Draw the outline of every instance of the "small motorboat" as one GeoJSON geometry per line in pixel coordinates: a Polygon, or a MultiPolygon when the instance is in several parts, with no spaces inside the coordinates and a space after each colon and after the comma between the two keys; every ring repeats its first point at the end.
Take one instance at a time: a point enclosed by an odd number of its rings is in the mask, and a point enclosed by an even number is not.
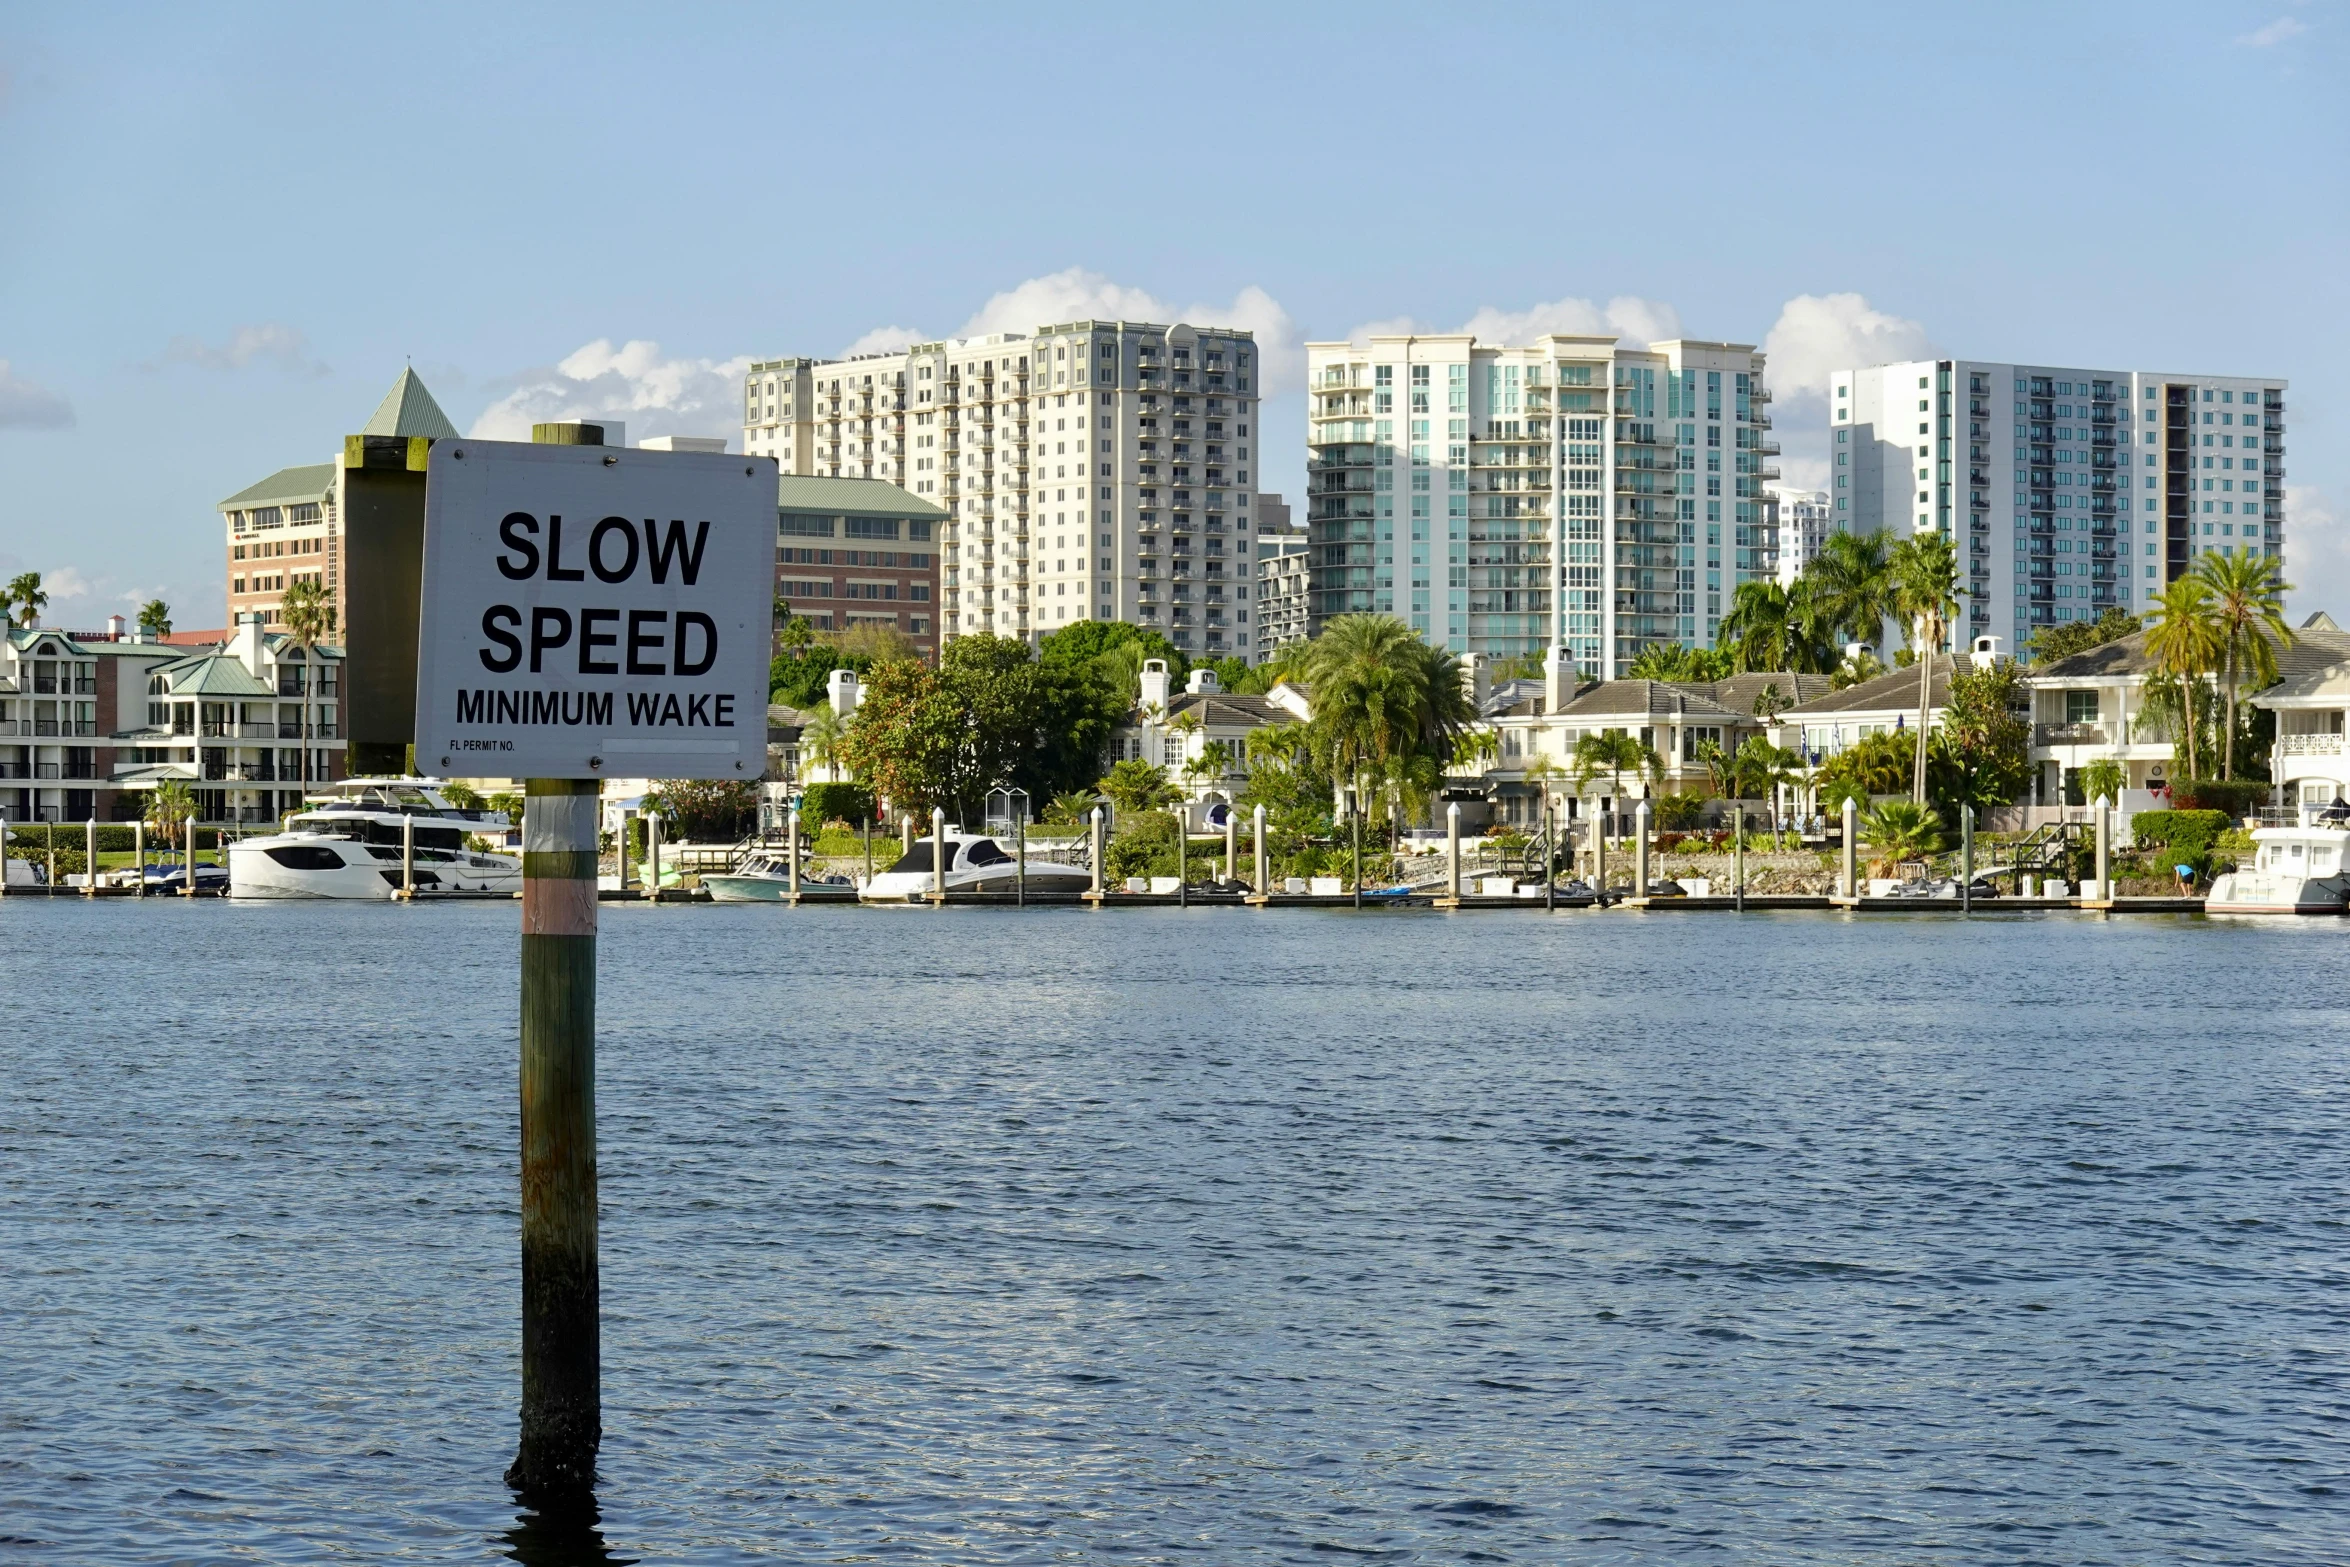
{"type": "MultiPolygon", "coordinates": [[[[703,873],[700,878],[701,886],[709,892],[713,901],[788,901],[792,892],[792,872],[786,855],[758,852],[747,855],[733,870],[725,873],[703,873]]],[[[797,885],[802,896],[845,897],[853,893],[853,883],[845,876],[812,877],[803,870],[797,885]]]]}
{"type": "MultiPolygon", "coordinates": [[[[949,827],[944,833],[945,889],[949,894],[960,892],[1012,893],[1021,874],[1020,861],[993,837],[949,827]]],[[[933,839],[923,836],[886,872],[877,874],[858,892],[863,901],[920,902],[937,888],[938,877],[933,864],[933,839]]],[[[1091,888],[1091,871],[1083,865],[1031,853],[1025,858],[1025,890],[1042,895],[1079,893],[1091,888]]]]}

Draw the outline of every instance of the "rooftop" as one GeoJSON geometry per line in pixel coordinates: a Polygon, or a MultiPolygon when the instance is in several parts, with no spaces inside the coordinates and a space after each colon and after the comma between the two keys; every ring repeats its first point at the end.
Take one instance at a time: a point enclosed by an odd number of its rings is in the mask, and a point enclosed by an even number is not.
{"type": "Polygon", "coordinates": [[[943,508],[920,499],[892,482],[874,479],[780,475],[778,510],[826,516],[858,515],[893,518],[945,519],[948,514],[943,508]]]}

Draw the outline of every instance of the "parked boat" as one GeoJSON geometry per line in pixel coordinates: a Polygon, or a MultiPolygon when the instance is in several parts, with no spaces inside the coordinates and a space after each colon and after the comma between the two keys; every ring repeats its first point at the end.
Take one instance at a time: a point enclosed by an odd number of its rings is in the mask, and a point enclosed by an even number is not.
{"type": "Polygon", "coordinates": [[[384,900],[395,898],[403,884],[403,827],[413,825],[413,883],[417,897],[519,892],[521,885],[521,859],[467,848],[466,836],[504,830],[505,814],[450,806],[434,780],[377,778],[346,780],[331,786],[314,807],[292,814],[283,833],[237,841],[229,846],[229,897],[295,897],[384,900]]]}
{"type": "Polygon", "coordinates": [[[2343,826],[2319,820],[2292,827],[2261,827],[2252,832],[2255,848],[2251,863],[2214,880],[2204,907],[2210,914],[2340,914],[2350,907],[2350,865],[2344,864],[2350,836],[2343,826]]]}
{"type": "MultiPolygon", "coordinates": [[[[755,853],[746,857],[735,869],[726,873],[702,873],[700,883],[715,901],[787,901],[792,891],[792,874],[786,855],[755,853]]],[[[846,876],[812,877],[803,872],[799,879],[799,891],[804,895],[839,897],[852,892],[853,884],[846,876]]]]}
{"type": "MultiPolygon", "coordinates": [[[[1018,868],[1015,856],[989,835],[972,834],[955,827],[944,832],[945,886],[948,892],[1013,892],[1018,868]]],[[[859,894],[864,901],[919,901],[935,889],[932,839],[920,837],[890,871],[875,875],[859,894]]],[[[1091,886],[1091,872],[1083,866],[1030,853],[1025,863],[1026,890],[1042,894],[1083,892],[1091,886]]]]}

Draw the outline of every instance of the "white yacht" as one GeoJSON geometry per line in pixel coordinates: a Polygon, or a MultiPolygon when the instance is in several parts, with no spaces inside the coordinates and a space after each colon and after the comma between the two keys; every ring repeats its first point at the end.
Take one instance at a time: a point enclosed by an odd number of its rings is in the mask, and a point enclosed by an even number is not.
{"type": "Polygon", "coordinates": [[[232,842],[229,847],[230,896],[240,898],[293,897],[386,900],[396,897],[403,883],[403,827],[413,823],[413,878],[416,897],[516,893],[521,889],[521,859],[467,848],[466,836],[502,832],[509,823],[504,813],[461,809],[447,803],[438,780],[410,778],[349,779],[332,785],[291,817],[282,833],[232,842]]]}
{"type": "MultiPolygon", "coordinates": [[[[703,873],[699,879],[714,901],[786,901],[792,892],[792,878],[787,855],[759,851],[748,856],[731,871],[724,873],[703,873]]],[[[803,867],[798,886],[803,895],[845,897],[852,888],[847,877],[814,878],[803,867]]]]}
{"type": "MultiPolygon", "coordinates": [[[[969,833],[957,827],[944,830],[945,887],[948,892],[1014,892],[1019,868],[1016,856],[991,836],[969,833]]],[[[887,872],[876,874],[859,892],[864,901],[919,902],[934,890],[933,840],[927,836],[916,839],[912,848],[887,872]]],[[[1026,856],[1025,879],[1027,892],[1042,894],[1072,894],[1089,889],[1092,875],[1086,867],[1033,851],[1026,856]]]]}
{"type": "Polygon", "coordinates": [[[2257,850],[2249,864],[2215,878],[2204,906],[2209,914],[2341,914],[2350,908],[2350,820],[2333,814],[2321,818],[2305,812],[2302,826],[2259,827],[2251,833],[2257,850]]]}

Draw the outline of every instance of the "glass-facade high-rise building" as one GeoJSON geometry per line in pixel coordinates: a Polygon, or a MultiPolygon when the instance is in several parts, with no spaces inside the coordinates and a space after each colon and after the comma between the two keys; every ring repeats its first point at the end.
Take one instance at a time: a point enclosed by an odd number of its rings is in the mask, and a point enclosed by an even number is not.
{"type": "Polygon", "coordinates": [[[1608,336],[1547,335],[1518,348],[1452,335],[1375,335],[1366,342],[1309,344],[1309,618],[1314,631],[1343,613],[1391,613],[1453,651],[1515,658],[1561,644],[1587,674],[1611,679],[1652,643],[1711,646],[1738,582],[1772,575],[1777,542],[1768,537],[1762,486],[1776,477],[1762,355],[1750,345],[1676,340],[1633,349],[1608,336]]]}
{"type": "Polygon", "coordinates": [[[2020,652],[2038,627],[2094,618],[2113,607],[2140,614],[2204,552],[2282,554],[2286,385],[2283,379],[2090,370],[1952,359],[1901,363],[1837,372],[1829,389],[1832,526],[1842,532],[1942,530],[1959,545],[1970,589],[1962,621],[1971,636],[2009,636],[2020,652]]]}

